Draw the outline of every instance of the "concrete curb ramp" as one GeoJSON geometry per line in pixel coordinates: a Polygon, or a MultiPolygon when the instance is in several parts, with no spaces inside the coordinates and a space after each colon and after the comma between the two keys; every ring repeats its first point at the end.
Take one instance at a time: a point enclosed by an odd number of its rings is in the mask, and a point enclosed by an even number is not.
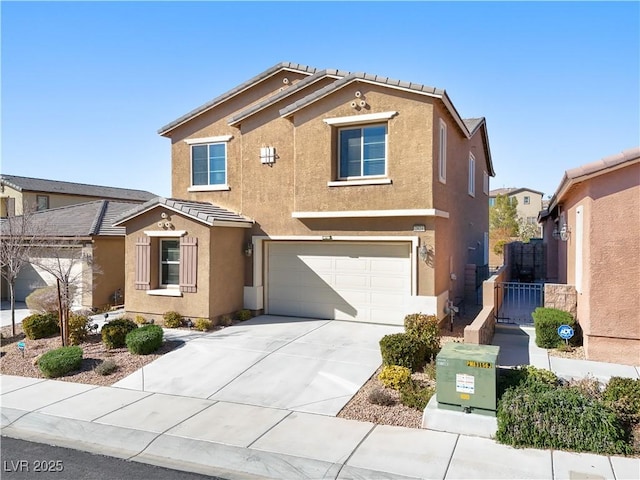
{"type": "Polygon", "coordinates": [[[2,435],[25,440],[47,443],[172,468],[233,479],[267,478],[272,479],[499,479],[562,479],[636,479],[640,470],[640,459],[529,449],[514,449],[489,439],[430,430],[377,425],[310,413],[205,399],[146,392],[113,387],[101,387],[59,381],[9,376],[0,376],[2,391],[1,423],[2,435]]]}

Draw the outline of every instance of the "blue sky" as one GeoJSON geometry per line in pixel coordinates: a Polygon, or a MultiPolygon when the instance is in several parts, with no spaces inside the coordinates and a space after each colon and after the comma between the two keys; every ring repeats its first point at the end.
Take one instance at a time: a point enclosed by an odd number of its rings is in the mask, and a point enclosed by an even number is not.
{"type": "Polygon", "coordinates": [[[291,61],[316,67],[368,72],[446,89],[462,117],[486,117],[496,175],[490,187],[524,186],[553,194],[565,171],[640,144],[640,4],[636,2],[470,2],[233,2],[90,2],[1,2],[2,173],[149,190],[162,196],[170,196],[170,141],[156,134],[160,127],[281,61],[291,61]]]}

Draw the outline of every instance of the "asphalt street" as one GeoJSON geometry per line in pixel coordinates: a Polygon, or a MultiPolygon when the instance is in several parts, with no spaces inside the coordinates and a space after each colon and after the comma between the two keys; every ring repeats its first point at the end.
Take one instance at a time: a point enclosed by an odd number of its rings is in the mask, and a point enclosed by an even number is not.
{"type": "Polygon", "coordinates": [[[80,480],[209,480],[226,480],[221,477],[214,477],[179,471],[85,452],[15,439],[2,436],[0,445],[1,455],[1,464],[0,477],[4,480],[65,480],[69,479],[80,480]]]}

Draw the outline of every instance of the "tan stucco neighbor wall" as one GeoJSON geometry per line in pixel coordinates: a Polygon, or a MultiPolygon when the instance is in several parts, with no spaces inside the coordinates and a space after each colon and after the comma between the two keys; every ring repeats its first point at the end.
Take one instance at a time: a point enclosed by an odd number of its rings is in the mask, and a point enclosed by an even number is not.
{"type": "Polygon", "coordinates": [[[246,260],[243,249],[244,249],[245,228],[223,227],[212,227],[209,256],[210,266],[209,276],[211,288],[208,318],[214,318],[224,314],[231,314],[243,308],[244,265],[246,260]]]}
{"type": "MultiPolygon", "coordinates": [[[[97,268],[93,275],[93,285],[92,306],[97,307],[109,305],[114,305],[114,292],[119,289],[122,295],[124,295],[125,279],[125,238],[120,237],[96,237],[94,241],[92,254],[93,258],[93,263],[97,268]]],[[[121,304],[123,299],[121,296],[120,302],[121,304]]]]}

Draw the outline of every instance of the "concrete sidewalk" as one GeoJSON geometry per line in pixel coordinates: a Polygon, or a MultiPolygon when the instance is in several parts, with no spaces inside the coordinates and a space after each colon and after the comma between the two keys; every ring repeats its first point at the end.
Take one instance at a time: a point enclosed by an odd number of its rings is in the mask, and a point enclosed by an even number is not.
{"type": "MultiPolygon", "coordinates": [[[[638,479],[640,470],[640,459],[559,451],[510,448],[488,438],[440,431],[378,425],[311,413],[210,398],[199,398],[114,387],[100,387],[60,381],[8,376],[1,376],[1,435],[73,448],[166,467],[235,479],[265,478],[274,479],[567,479],[638,479]]],[[[640,378],[639,367],[552,358],[536,347],[528,333],[507,333],[499,328],[494,340],[501,348],[499,363],[503,365],[531,363],[550,368],[563,376],[593,376],[604,379],[616,375],[640,378]]]]}

